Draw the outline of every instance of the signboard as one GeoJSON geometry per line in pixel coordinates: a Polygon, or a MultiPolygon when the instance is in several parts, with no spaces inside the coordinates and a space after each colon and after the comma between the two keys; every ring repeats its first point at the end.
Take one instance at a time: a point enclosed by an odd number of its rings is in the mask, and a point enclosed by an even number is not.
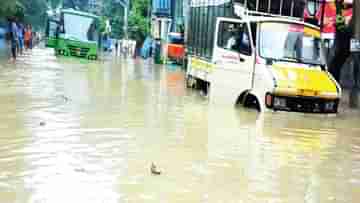
{"type": "Polygon", "coordinates": [[[358,39],[352,39],[351,42],[350,51],[353,52],[360,52],[360,40],[358,39]]]}

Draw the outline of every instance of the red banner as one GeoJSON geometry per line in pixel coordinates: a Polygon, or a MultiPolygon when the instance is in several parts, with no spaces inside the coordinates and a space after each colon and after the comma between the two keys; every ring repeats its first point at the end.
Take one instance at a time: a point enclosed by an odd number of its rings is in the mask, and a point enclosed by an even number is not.
{"type": "MultiPolygon", "coordinates": [[[[315,15],[319,23],[323,25],[322,32],[322,37],[328,39],[332,39],[334,38],[336,27],[335,29],[336,17],[336,9],[335,0],[327,0],[325,3],[325,1],[320,4],[318,9],[315,15]],[[323,8],[324,10],[324,15],[323,12],[323,8]],[[322,15],[323,15],[323,19],[322,20],[322,15]],[[323,20],[323,23],[320,21],[323,20]]],[[[343,11],[343,16],[346,16],[345,17],[347,24],[350,20],[352,16],[352,8],[348,8],[343,11]]],[[[309,12],[306,8],[304,15],[305,19],[310,17],[309,12]]],[[[347,4],[352,4],[352,0],[345,0],[344,2],[347,4]]]]}

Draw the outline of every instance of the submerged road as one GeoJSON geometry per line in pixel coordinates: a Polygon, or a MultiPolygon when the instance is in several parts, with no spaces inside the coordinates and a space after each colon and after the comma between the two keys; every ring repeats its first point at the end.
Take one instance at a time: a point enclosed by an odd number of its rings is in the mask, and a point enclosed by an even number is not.
{"type": "Polygon", "coordinates": [[[260,114],[253,110],[211,105],[195,91],[186,89],[184,83],[184,74],[177,66],[155,66],[150,61],[114,58],[100,62],[54,57],[51,49],[36,48],[12,64],[3,59],[0,64],[0,203],[73,203],[166,202],[173,203],[177,202],[272,203],[354,203],[360,201],[360,112],[343,108],[337,117],[291,113],[274,113],[260,114]],[[152,161],[163,172],[160,176],[151,175],[150,168],[152,161]]]}

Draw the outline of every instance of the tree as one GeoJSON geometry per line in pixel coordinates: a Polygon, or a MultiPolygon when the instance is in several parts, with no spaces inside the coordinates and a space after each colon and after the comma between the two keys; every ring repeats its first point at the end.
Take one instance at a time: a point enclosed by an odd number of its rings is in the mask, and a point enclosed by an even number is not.
{"type": "Polygon", "coordinates": [[[8,17],[12,16],[17,17],[17,19],[26,23],[30,23],[35,27],[39,29],[43,28],[44,22],[43,20],[45,16],[47,8],[48,8],[46,0],[2,0],[2,5],[0,9],[0,17],[8,17]]]}
{"type": "Polygon", "coordinates": [[[63,0],[46,0],[48,1],[48,5],[53,9],[55,9],[62,6],[63,2],[63,0]]]}
{"type": "Polygon", "coordinates": [[[111,22],[112,30],[111,37],[116,38],[121,38],[124,36],[124,32],[123,28],[124,24],[124,8],[118,3],[114,2],[114,0],[104,0],[103,3],[103,15],[107,17],[110,21],[111,22]]]}
{"type": "Polygon", "coordinates": [[[11,0],[2,0],[3,2],[1,3],[0,12],[0,17],[4,17],[11,16],[15,15],[22,7],[22,5],[19,1],[11,0]]]}
{"type": "Polygon", "coordinates": [[[135,0],[133,1],[132,2],[132,6],[130,11],[129,20],[129,34],[130,38],[134,39],[140,44],[144,41],[146,37],[150,32],[150,22],[151,18],[149,15],[148,11],[150,0],[135,0]]]}
{"type": "MultiPolygon", "coordinates": [[[[150,5],[150,0],[131,0],[130,3],[131,3],[129,15],[128,20],[128,34],[130,38],[136,40],[141,44],[149,33],[150,31],[150,17],[148,13],[149,3],[150,5]]],[[[102,13],[105,16],[110,20],[112,27],[112,32],[111,36],[115,38],[120,38],[124,37],[124,9],[117,1],[113,0],[104,0],[103,3],[104,5],[102,13]]]]}
{"type": "Polygon", "coordinates": [[[25,22],[25,23],[29,23],[31,24],[38,29],[40,29],[44,26],[45,22],[44,20],[46,16],[46,12],[48,8],[48,5],[46,0],[30,0],[32,1],[26,0],[19,0],[23,6],[23,10],[22,11],[23,15],[21,20],[25,22]]]}

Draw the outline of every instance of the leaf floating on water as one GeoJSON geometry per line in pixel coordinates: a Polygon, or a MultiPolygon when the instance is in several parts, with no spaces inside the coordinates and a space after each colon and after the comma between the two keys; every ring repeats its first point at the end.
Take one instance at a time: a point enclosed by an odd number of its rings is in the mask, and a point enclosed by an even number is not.
{"type": "Polygon", "coordinates": [[[63,100],[64,99],[65,102],[68,102],[70,99],[67,97],[63,95],[61,96],[63,100]]]}
{"type": "Polygon", "coordinates": [[[151,173],[154,175],[160,175],[161,173],[161,171],[157,169],[157,166],[153,163],[152,162],[151,169],[151,173]]]}
{"type": "Polygon", "coordinates": [[[85,169],[83,168],[76,168],[75,171],[78,172],[84,173],[85,171],[85,169]]]}

